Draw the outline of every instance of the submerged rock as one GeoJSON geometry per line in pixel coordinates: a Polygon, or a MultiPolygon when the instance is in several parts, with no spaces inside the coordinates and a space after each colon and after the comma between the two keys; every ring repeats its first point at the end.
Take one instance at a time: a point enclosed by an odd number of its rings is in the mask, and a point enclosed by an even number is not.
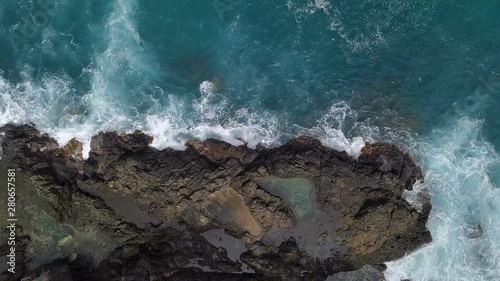
{"type": "Polygon", "coordinates": [[[271,176],[257,180],[258,185],[270,193],[283,199],[292,209],[299,220],[305,220],[313,216],[315,209],[315,196],[314,183],[308,179],[302,178],[280,178],[271,176]]]}
{"type": "Polygon", "coordinates": [[[466,227],[465,230],[466,236],[473,239],[479,238],[483,235],[483,231],[481,225],[478,224],[478,225],[470,227],[466,227]]]}
{"type": "Polygon", "coordinates": [[[58,241],[57,244],[60,247],[64,247],[68,246],[74,242],[74,240],[73,236],[69,235],[67,236],[66,236],[58,241]]]}
{"type": "MultiPolygon", "coordinates": [[[[367,265],[377,266],[387,261],[397,259],[431,241],[431,237],[425,226],[430,210],[429,200],[423,196],[419,211],[403,199],[403,191],[410,190],[417,180],[423,180],[422,173],[411,157],[392,145],[381,143],[367,144],[356,162],[345,153],[325,147],[317,140],[307,137],[299,137],[280,147],[269,149],[258,146],[256,150],[215,140],[187,142],[185,152],[168,149],[160,151],[149,146],[152,138],[140,132],[131,134],[101,133],[93,138],[88,160],[81,158],[81,146],[75,140],[63,149],[51,138],[28,125],[19,127],[8,125],[1,128],[3,157],[0,166],[17,169],[18,181],[24,184],[16,199],[27,208],[19,221],[18,272],[16,276],[0,274],[0,278],[36,278],[53,266],[66,266],[73,280],[252,280],[322,281],[341,276],[370,276],[374,272],[367,265]],[[225,234],[215,235],[214,230],[225,234]],[[26,207],[36,203],[37,207],[26,207]]],[[[7,255],[6,233],[6,229],[0,231],[0,255],[7,255]]],[[[0,197],[2,205],[7,199],[0,197]]]]}
{"type": "Polygon", "coordinates": [[[61,223],[47,214],[44,210],[37,206],[26,206],[26,211],[31,217],[31,225],[26,225],[30,232],[30,242],[26,248],[26,256],[31,260],[27,265],[29,269],[36,269],[41,266],[62,259],[69,259],[73,253],[78,253],[85,256],[96,266],[114,250],[114,245],[105,237],[94,230],[87,228],[83,231],[79,231],[72,226],[68,224],[61,223]]]}

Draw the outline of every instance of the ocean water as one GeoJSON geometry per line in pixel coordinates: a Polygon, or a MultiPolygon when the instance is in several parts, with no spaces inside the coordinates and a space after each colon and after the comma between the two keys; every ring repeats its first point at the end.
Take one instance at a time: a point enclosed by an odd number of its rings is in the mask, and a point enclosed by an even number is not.
{"type": "Polygon", "coordinates": [[[388,262],[387,280],[500,280],[500,16],[500,0],[351,0],[347,1],[305,0],[180,0],[176,1],[132,0],[0,0],[0,124],[32,122],[55,138],[63,145],[72,138],[82,141],[88,154],[90,137],[98,132],[114,130],[126,132],[140,128],[154,137],[154,147],[183,149],[186,139],[218,138],[234,144],[277,146],[292,137],[305,134],[319,138],[325,145],[357,155],[365,141],[384,141],[394,143],[413,154],[424,167],[426,182],[417,187],[429,189],[434,207],[428,224],[434,240],[432,244],[397,261],[388,262]]]}

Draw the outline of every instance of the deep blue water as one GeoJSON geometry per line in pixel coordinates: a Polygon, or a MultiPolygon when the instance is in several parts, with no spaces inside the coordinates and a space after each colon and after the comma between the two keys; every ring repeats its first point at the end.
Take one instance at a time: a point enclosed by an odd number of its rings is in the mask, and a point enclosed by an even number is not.
{"type": "Polygon", "coordinates": [[[429,224],[434,240],[433,244],[401,260],[390,263],[386,275],[389,280],[500,280],[500,16],[500,0],[467,1],[463,0],[351,0],[347,1],[301,0],[184,0],[180,1],[88,0],[2,0],[0,4],[0,124],[33,122],[64,144],[74,137],[86,143],[87,153],[90,137],[98,131],[143,129],[156,138],[153,146],[182,148],[185,139],[215,137],[238,145],[247,141],[251,147],[259,143],[274,147],[294,136],[305,134],[317,137],[327,145],[356,155],[361,140],[394,142],[411,153],[423,164],[427,177],[424,187],[430,189],[434,208],[429,224]],[[480,224],[484,234],[478,238],[469,238],[467,231],[480,224]]]}

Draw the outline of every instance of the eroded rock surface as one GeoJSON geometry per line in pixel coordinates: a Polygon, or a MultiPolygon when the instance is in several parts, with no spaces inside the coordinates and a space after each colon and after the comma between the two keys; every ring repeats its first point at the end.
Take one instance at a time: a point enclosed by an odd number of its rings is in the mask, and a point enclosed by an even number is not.
{"type": "MultiPolygon", "coordinates": [[[[0,169],[14,168],[18,170],[17,202],[21,207],[18,212],[18,266],[16,275],[1,273],[0,280],[19,280],[24,277],[36,278],[42,275],[66,276],[64,280],[301,280],[323,281],[356,274],[380,275],[373,271],[385,262],[397,259],[431,241],[430,235],[425,226],[430,210],[429,200],[424,200],[420,213],[402,198],[402,193],[423,177],[421,170],[410,157],[392,145],[381,143],[367,145],[356,162],[346,154],[325,147],[313,138],[299,137],[278,148],[252,150],[245,146],[237,147],[215,140],[187,142],[185,152],[168,149],[160,151],[149,146],[152,138],[138,131],[132,134],[101,133],[93,138],[89,158],[85,161],[81,156],[82,146],[74,140],[62,148],[52,139],[29,125],[17,127],[8,125],[1,128],[3,157],[0,161],[0,169]],[[230,236],[234,245],[245,245],[245,252],[236,258],[206,236],[216,230],[230,236]],[[32,250],[41,246],[49,248],[50,252],[32,250]],[[93,241],[86,247],[82,239],[93,241]],[[46,223],[49,228],[51,232],[43,232],[46,223]]],[[[0,233],[0,255],[7,254],[7,231],[0,233]]],[[[6,199],[3,195],[0,199],[3,207],[6,199]]]]}
{"type": "Polygon", "coordinates": [[[206,209],[208,212],[214,216],[214,221],[220,220],[219,224],[226,224],[232,225],[232,227],[246,231],[253,236],[259,236],[263,231],[251,213],[249,209],[239,194],[233,188],[226,188],[215,192],[210,195],[206,209]]]}

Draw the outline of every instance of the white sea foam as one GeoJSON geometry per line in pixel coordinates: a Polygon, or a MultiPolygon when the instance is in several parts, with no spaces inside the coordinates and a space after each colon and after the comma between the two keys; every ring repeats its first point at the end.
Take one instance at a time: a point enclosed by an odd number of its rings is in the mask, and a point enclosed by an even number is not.
{"type": "MultiPolygon", "coordinates": [[[[148,61],[141,56],[141,41],[131,17],[137,4],[135,1],[117,0],[113,11],[110,15],[105,28],[108,47],[102,54],[98,54],[93,64],[84,69],[84,73],[92,75],[91,90],[79,99],[73,89],[73,80],[64,74],[42,75],[33,80],[31,67],[25,67],[21,73],[22,79],[15,85],[4,79],[0,72],[0,126],[7,123],[20,124],[34,122],[42,132],[47,132],[57,140],[60,145],[65,145],[70,139],[75,138],[84,143],[84,155],[87,156],[90,149],[90,140],[93,135],[101,131],[117,130],[122,131],[132,130],[134,126],[133,121],[127,113],[131,110],[121,97],[126,80],[120,75],[125,67],[134,70],[141,70],[148,61]]],[[[42,51],[50,51],[50,46],[41,45],[42,51]]]]}
{"type": "Polygon", "coordinates": [[[305,128],[295,125],[296,135],[283,130],[284,126],[283,121],[279,117],[267,112],[253,112],[246,108],[239,109],[228,115],[230,107],[224,96],[217,94],[215,85],[207,80],[200,84],[200,98],[192,102],[198,117],[195,121],[183,118],[182,114],[185,110],[183,103],[172,96],[169,109],[160,114],[151,115],[146,118],[147,123],[143,130],[154,137],[153,146],[160,149],[169,147],[183,149],[185,140],[194,138],[204,140],[208,138],[214,138],[222,140],[234,145],[246,145],[251,148],[255,148],[259,143],[265,146],[275,146],[298,134],[307,135],[319,138],[323,144],[340,151],[345,151],[356,159],[359,155],[365,143],[362,137],[349,138],[344,135],[343,130],[346,122],[350,122],[356,115],[346,102],[341,102],[332,106],[317,123],[313,128],[305,128]]]}
{"type": "Polygon", "coordinates": [[[429,145],[422,145],[419,152],[423,157],[426,174],[426,185],[430,189],[433,208],[428,226],[432,234],[433,242],[428,246],[397,261],[389,262],[385,277],[390,281],[398,281],[408,278],[415,281],[434,280],[464,281],[477,280],[500,280],[500,189],[493,185],[488,172],[494,165],[499,163],[500,158],[492,146],[481,137],[482,121],[464,117],[441,131],[436,131],[429,145]]]}
{"type": "Polygon", "coordinates": [[[196,120],[191,120],[182,115],[186,111],[184,103],[173,96],[170,96],[170,105],[169,109],[157,114],[153,114],[146,117],[146,124],[143,129],[148,133],[152,135],[155,139],[152,145],[159,149],[170,147],[180,149],[184,149],[184,141],[195,138],[202,140],[209,138],[214,138],[222,140],[234,145],[242,145],[246,143],[249,147],[254,148],[260,143],[264,145],[277,145],[279,136],[278,127],[278,121],[276,117],[266,113],[259,114],[251,112],[247,109],[236,110],[231,116],[227,116],[230,109],[227,100],[221,95],[216,93],[216,88],[210,81],[205,81],[199,85],[201,97],[192,101],[193,107],[197,114],[196,120]]]}
{"type": "MultiPolygon", "coordinates": [[[[42,132],[49,133],[62,146],[74,138],[84,143],[84,156],[88,158],[91,137],[101,131],[109,131],[130,132],[136,129],[142,130],[154,137],[153,146],[159,149],[170,147],[176,149],[184,149],[184,141],[195,138],[203,140],[209,138],[221,139],[234,145],[246,144],[254,149],[259,143],[266,146],[277,146],[288,138],[298,135],[283,131],[283,120],[268,112],[256,112],[243,108],[233,111],[229,117],[230,106],[224,97],[216,93],[214,85],[206,80],[200,86],[200,97],[192,101],[197,117],[185,116],[187,106],[184,101],[170,94],[167,107],[157,111],[130,117],[118,101],[109,96],[110,84],[103,78],[103,74],[96,71],[92,83],[93,89],[81,99],[76,99],[69,78],[53,76],[44,78],[40,82],[30,81],[29,75],[25,75],[25,82],[13,86],[0,77],[0,96],[2,100],[0,114],[0,126],[7,123],[20,124],[34,122],[42,132]]],[[[355,114],[346,103],[339,103],[332,106],[313,128],[295,128],[298,134],[309,135],[319,138],[324,144],[340,151],[346,151],[354,157],[358,157],[364,142],[362,138],[348,138],[343,133],[345,121],[354,118],[355,114]]]]}
{"type": "MultiPolygon", "coordinates": [[[[266,146],[275,146],[298,134],[312,135],[321,139],[324,144],[339,150],[344,150],[357,158],[364,143],[360,138],[349,139],[342,132],[345,119],[349,119],[353,113],[345,103],[333,106],[313,129],[295,126],[295,132],[288,132],[286,121],[275,114],[269,112],[247,108],[232,108],[226,97],[217,91],[217,85],[209,81],[202,82],[200,86],[200,96],[190,101],[166,92],[153,85],[160,79],[151,76],[156,72],[153,56],[148,53],[140,36],[133,18],[137,8],[137,0],[116,0],[103,29],[106,47],[101,53],[95,54],[92,63],[83,69],[83,75],[90,76],[90,90],[86,93],[75,93],[73,86],[74,80],[63,74],[33,78],[32,70],[27,67],[23,72],[23,80],[14,86],[0,76],[0,125],[8,123],[20,124],[34,122],[40,130],[51,135],[63,146],[74,137],[84,144],[84,158],[89,156],[91,136],[103,131],[131,132],[136,129],[142,130],[154,137],[153,146],[161,149],[169,147],[176,149],[184,149],[184,142],[189,139],[218,138],[234,145],[246,144],[254,149],[259,143],[266,146]],[[149,93],[152,88],[159,91],[159,96],[167,98],[162,103],[149,93]]],[[[329,2],[316,0],[310,8],[326,10],[330,7],[329,2]]],[[[49,53],[53,53],[51,46],[40,46],[49,53]]]]}
{"type": "Polygon", "coordinates": [[[356,126],[355,120],[357,119],[357,115],[355,111],[351,109],[348,103],[343,102],[333,104],[329,109],[318,121],[316,126],[309,130],[308,134],[319,138],[323,144],[339,151],[345,151],[354,158],[357,159],[361,153],[361,149],[365,146],[365,142],[362,137],[358,136],[350,138],[343,133],[347,131],[354,126],[356,126]]]}
{"type": "MultiPolygon", "coordinates": [[[[17,124],[33,122],[44,132],[50,133],[62,146],[74,137],[84,143],[84,157],[88,156],[91,136],[99,132],[115,130],[122,132],[127,132],[137,129],[142,129],[154,137],[153,146],[161,149],[168,147],[183,149],[185,140],[193,138],[218,138],[235,145],[247,143],[249,147],[255,147],[259,143],[269,146],[278,145],[290,137],[302,134],[318,137],[326,145],[341,151],[346,151],[354,157],[358,157],[361,149],[364,145],[363,139],[344,136],[346,122],[350,122],[355,118],[355,114],[346,103],[335,104],[312,128],[304,128],[294,125],[294,132],[287,131],[285,121],[272,113],[242,108],[233,110],[224,96],[218,93],[214,84],[205,80],[200,86],[200,97],[192,100],[192,106],[197,116],[185,116],[189,106],[186,101],[173,95],[164,93],[168,98],[168,106],[160,105],[151,96],[143,95],[140,86],[128,90],[127,80],[142,81],[141,72],[151,73],[155,71],[148,68],[154,59],[145,52],[142,40],[135,26],[133,16],[137,7],[137,1],[117,0],[104,28],[107,47],[102,53],[96,55],[92,64],[84,69],[84,73],[91,76],[91,90],[81,98],[77,98],[72,87],[73,81],[64,75],[47,77],[37,80],[31,80],[29,68],[25,70],[23,82],[13,86],[0,78],[0,89],[2,94],[1,123],[13,123],[17,124]],[[137,102],[152,105],[144,112],[139,112],[137,102]]],[[[316,0],[308,5],[312,9],[320,9],[325,12],[332,7],[329,2],[316,0]]]]}
{"type": "MultiPolygon", "coordinates": [[[[428,142],[404,143],[422,158],[426,173],[425,187],[430,189],[434,208],[429,224],[434,240],[432,244],[400,260],[388,263],[386,274],[388,280],[400,280],[406,278],[417,280],[493,280],[499,279],[500,227],[500,189],[492,184],[488,170],[499,163],[499,157],[491,145],[481,138],[481,121],[469,118],[463,118],[433,135],[428,142]],[[467,237],[467,232],[481,224],[482,236],[474,238],[467,237]]],[[[35,122],[42,131],[51,133],[62,145],[74,137],[84,142],[88,154],[90,137],[102,130],[125,130],[142,129],[156,138],[153,145],[159,148],[171,147],[182,150],[185,140],[192,138],[218,138],[238,146],[246,142],[253,148],[258,142],[270,146],[278,144],[288,137],[297,135],[283,129],[282,121],[271,113],[261,112],[257,113],[247,109],[237,109],[231,117],[223,113],[230,111],[227,101],[215,92],[213,83],[205,82],[200,85],[200,97],[190,101],[200,117],[194,120],[185,115],[187,104],[173,95],[169,96],[168,107],[159,112],[133,118],[118,110],[107,113],[109,105],[103,101],[116,102],[99,95],[107,93],[95,90],[85,97],[83,104],[90,106],[89,111],[97,110],[101,115],[80,116],[85,109],[75,98],[69,77],[43,77],[37,82],[30,80],[27,73],[22,83],[14,85],[0,78],[0,124],[35,122]]],[[[319,137],[324,144],[339,150],[345,150],[355,157],[364,144],[363,139],[349,136],[361,135],[368,141],[383,139],[400,143],[401,133],[371,126],[367,123],[358,123],[356,113],[346,102],[334,104],[312,128],[297,128],[298,133],[319,137]]],[[[105,80],[94,79],[95,87],[105,80]]]]}

